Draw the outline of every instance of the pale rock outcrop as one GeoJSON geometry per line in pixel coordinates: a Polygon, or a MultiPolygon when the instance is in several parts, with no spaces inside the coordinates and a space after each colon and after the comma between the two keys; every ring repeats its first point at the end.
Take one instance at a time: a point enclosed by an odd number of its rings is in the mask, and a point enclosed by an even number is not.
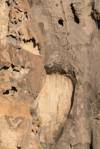
{"type": "Polygon", "coordinates": [[[41,125],[40,140],[42,143],[49,144],[55,143],[60,136],[65,122],[70,110],[73,87],[71,80],[64,75],[58,74],[52,74],[46,76],[46,80],[42,89],[40,93],[39,94],[38,99],[37,97],[38,103],[37,112],[41,120],[41,125]]]}

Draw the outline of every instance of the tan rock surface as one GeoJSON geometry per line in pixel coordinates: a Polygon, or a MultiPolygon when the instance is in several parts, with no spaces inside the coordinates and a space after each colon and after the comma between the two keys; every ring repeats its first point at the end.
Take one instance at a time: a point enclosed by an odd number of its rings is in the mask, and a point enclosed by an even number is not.
{"type": "Polygon", "coordinates": [[[99,135],[100,129],[99,125],[100,117],[100,69],[99,71],[100,63],[100,41],[99,43],[100,35],[100,4],[99,0],[31,0],[0,0],[0,149],[79,149],[99,149],[100,147],[99,135]]]}
{"type": "Polygon", "coordinates": [[[63,127],[66,120],[66,116],[68,115],[71,105],[71,100],[73,88],[72,83],[70,80],[70,79],[63,75],[57,74],[46,75],[46,80],[44,85],[39,95],[37,101],[38,99],[38,107],[37,112],[41,120],[41,126],[40,141],[45,143],[49,143],[52,144],[54,140],[53,140],[55,137],[55,141],[59,136],[58,135],[63,127]]]}

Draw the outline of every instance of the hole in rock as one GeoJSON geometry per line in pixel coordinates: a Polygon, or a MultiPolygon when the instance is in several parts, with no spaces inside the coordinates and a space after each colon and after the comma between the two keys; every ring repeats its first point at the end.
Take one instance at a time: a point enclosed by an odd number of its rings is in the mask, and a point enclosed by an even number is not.
{"type": "Polygon", "coordinates": [[[19,47],[15,50],[19,50],[20,52],[21,48],[19,47]]]}
{"type": "Polygon", "coordinates": [[[15,67],[12,63],[11,66],[13,70],[15,67]]]}
{"type": "Polygon", "coordinates": [[[11,87],[11,88],[4,91],[3,90],[3,95],[7,95],[13,92],[13,93],[18,91],[16,87],[14,86],[11,87]]]}
{"type": "Polygon", "coordinates": [[[33,134],[34,132],[34,130],[32,129],[33,134]]]}
{"type": "Polygon", "coordinates": [[[9,90],[7,90],[3,92],[3,95],[5,95],[9,94],[9,90]]]}
{"type": "Polygon", "coordinates": [[[11,64],[11,69],[12,67],[13,71],[20,72],[16,67],[15,65],[11,64]]]}
{"type": "Polygon", "coordinates": [[[17,149],[21,149],[21,147],[19,146],[17,146],[17,149]]]}
{"type": "Polygon", "coordinates": [[[28,13],[25,11],[24,13],[27,19],[28,19],[28,13]]]}
{"type": "Polygon", "coordinates": [[[8,6],[10,6],[10,4],[9,0],[5,1],[8,6]]]}
{"type": "Polygon", "coordinates": [[[74,16],[74,20],[78,25],[80,22],[80,20],[78,16],[74,7],[73,3],[71,3],[71,6],[70,4],[72,12],[74,16]]]}
{"type": "Polygon", "coordinates": [[[59,25],[64,26],[64,20],[63,19],[59,19],[58,21],[59,25]]]}
{"type": "Polygon", "coordinates": [[[1,70],[5,70],[9,69],[9,66],[2,66],[1,64],[0,69],[1,70]]]}
{"type": "Polygon", "coordinates": [[[13,71],[17,72],[21,72],[19,70],[15,69],[13,69],[13,71]]]}
{"type": "Polygon", "coordinates": [[[15,92],[17,92],[17,88],[13,86],[12,86],[11,90],[15,92]]]}
{"type": "Polygon", "coordinates": [[[16,72],[20,72],[20,69],[25,69],[25,67],[23,66],[16,66],[13,64],[11,64],[11,66],[12,70],[16,72]]]}

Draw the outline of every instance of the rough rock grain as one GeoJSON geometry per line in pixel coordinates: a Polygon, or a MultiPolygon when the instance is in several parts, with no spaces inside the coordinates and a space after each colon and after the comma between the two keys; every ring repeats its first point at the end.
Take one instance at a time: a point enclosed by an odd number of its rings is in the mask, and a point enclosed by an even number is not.
{"type": "Polygon", "coordinates": [[[100,129],[99,125],[100,121],[100,69],[99,71],[100,64],[100,4],[99,0],[51,0],[1,0],[0,3],[0,149],[62,149],[100,149],[99,133],[100,129]]]}

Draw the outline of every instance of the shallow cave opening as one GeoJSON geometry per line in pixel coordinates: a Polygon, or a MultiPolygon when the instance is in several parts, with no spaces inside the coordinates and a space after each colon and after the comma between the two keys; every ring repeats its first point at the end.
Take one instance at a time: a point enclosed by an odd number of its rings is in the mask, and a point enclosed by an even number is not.
{"type": "Polygon", "coordinates": [[[77,13],[76,12],[75,8],[73,4],[73,3],[70,4],[72,12],[74,17],[74,21],[78,24],[80,23],[80,20],[77,13]]]}
{"type": "Polygon", "coordinates": [[[59,25],[64,26],[64,20],[63,19],[59,19],[58,22],[59,25]]]}

